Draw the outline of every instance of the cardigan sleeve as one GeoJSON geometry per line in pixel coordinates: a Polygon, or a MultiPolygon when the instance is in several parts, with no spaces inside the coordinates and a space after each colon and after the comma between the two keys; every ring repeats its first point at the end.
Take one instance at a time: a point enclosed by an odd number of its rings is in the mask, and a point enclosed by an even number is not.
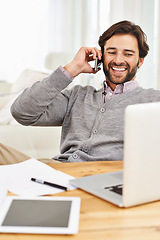
{"type": "Polygon", "coordinates": [[[68,97],[64,94],[62,90],[63,90],[71,83],[71,79],[63,73],[59,67],[57,70],[52,73],[49,77],[32,85],[32,87],[25,89],[14,102],[11,107],[11,112],[16,121],[24,125],[59,126],[62,124],[66,111],[68,103],[68,97]]]}

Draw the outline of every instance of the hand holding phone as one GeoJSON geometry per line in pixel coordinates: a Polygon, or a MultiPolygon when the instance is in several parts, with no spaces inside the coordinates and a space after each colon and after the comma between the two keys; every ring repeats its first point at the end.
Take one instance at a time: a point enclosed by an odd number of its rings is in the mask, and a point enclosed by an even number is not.
{"type": "Polygon", "coordinates": [[[77,53],[72,61],[64,66],[65,70],[72,76],[75,78],[77,76],[82,73],[95,73],[99,71],[99,62],[98,58],[101,58],[102,56],[102,55],[101,51],[96,48],[90,47],[81,47],[77,53]],[[96,65],[95,67],[90,65],[90,63],[91,61],[94,65],[94,60],[96,57],[97,55],[96,65]]]}
{"type": "Polygon", "coordinates": [[[102,60],[99,60],[97,56],[95,60],[95,64],[94,71],[97,72],[100,67],[100,66],[102,62],[102,60]]]}

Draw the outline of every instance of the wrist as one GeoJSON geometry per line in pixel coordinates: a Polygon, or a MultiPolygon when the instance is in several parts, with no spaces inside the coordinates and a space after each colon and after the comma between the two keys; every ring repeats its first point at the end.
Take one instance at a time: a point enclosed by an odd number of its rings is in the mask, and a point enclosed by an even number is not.
{"type": "Polygon", "coordinates": [[[77,76],[81,73],[80,69],[81,68],[77,66],[79,65],[75,64],[72,60],[72,62],[65,65],[64,68],[73,78],[77,76]]]}
{"type": "Polygon", "coordinates": [[[60,66],[59,68],[71,81],[75,78],[67,71],[66,70],[64,67],[60,66]]]}

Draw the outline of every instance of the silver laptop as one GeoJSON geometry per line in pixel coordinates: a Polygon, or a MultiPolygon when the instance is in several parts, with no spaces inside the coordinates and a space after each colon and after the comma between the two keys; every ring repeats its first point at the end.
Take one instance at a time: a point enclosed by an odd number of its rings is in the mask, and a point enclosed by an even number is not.
{"type": "Polygon", "coordinates": [[[160,103],[147,103],[143,104],[131,105],[126,108],[125,114],[124,159],[124,164],[123,171],[99,174],[96,175],[83,177],[71,180],[70,183],[77,187],[82,189],[97,196],[121,207],[128,207],[145,203],[160,200],[160,103]]]}

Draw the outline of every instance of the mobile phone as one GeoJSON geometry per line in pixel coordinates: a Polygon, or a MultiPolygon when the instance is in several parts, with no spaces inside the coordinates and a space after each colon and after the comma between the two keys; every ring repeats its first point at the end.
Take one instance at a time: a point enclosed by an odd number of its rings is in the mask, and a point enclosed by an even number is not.
{"type": "Polygon", "coordinates": [[[98,71],[98,69],[99,69],[102,62],[102,60],[99,60],[97,56],[95,60],[95,64],[94,71],[98,71]]]}

